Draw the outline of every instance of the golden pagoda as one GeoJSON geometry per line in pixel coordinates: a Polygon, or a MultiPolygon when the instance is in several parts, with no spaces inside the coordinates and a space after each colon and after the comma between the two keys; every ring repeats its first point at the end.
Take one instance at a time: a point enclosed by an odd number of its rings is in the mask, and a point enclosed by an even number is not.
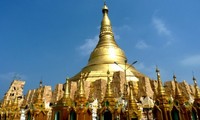
{"type": "Polygon", "coordinates": [[[134,77],[137,76],[145,76],[140,73],[131,65],[127,63],[127,59],[124,52],[117,44],[114,37],[114,34],[113,34],[111,22],[108,16],[108,8],[106,4],[105,3],[102,9],[103,17],[101,23],[100,33],[99,37],[99,41],[95,48],[90,55],[87,66],[84,67],[78,74],[71,78],[70,77],[70,81],[75,81],[79,80],[80,74],[83,73],[88,73],[88,74],[85,79],[92,82],[96,80],[101,78],[106,79],[106,73],[109,68],[110,74],[112,76],[114,72],[119,71],[123,71],[123,73],[126,69],[126,75],[130,77],[128,78],[131,80],[137,80],[135,81],[139,80],[134,77]],[[126,67],[127,65],[129,68],[128,70],[126,67]],[[117,63],[118,65],[114,64],[117,63]]]}
{"type": "Polygon", "coordinates": [[[87,98],[91,101],[95,99],[102,101],[104,96],[105,96],[106,88],[103,86],[106,86],[107,72],[108,69],[109,71],[109,75],[113,77],[113,75],[117,72],[121,71],[123,75],[124,80],[117,80],[119,81],[114,80],[110,81],[111,86],[114,87],[113,90],[118,91],[114,93],[115,97],[118,97],[123,96],[123,100],[124,99],[128,100],[129,96],[128,81],[135,81],[133,88],[135,89],[134,93],[137,93],[137,88],[135,88],[136,84],[139,79],[143,79],[146,76],[136,70],[133,66],[133,64],[137,62],[138,61],[136,61],[131,64],[128,63],[124,52],[117,44],[115,40],[112,28],[111,22],[108,16],[108,8],[106,4],[105,3],[102,9],[103,17],[102,19],[98,43],[90,55],[90,57],[88,61],[88,63],[81,71],[71,78],[69,80],[71,84],[71,97],[72,99],[76,99],[78,91],[77,87],[79,84],[80,77],[81,75],[83,80],[84,78],[85,87],[87,90],[85,94],[87,98]]]}
{"type": "Polygon", "coordinates": [[[50,87],[42,86],[42,81],[40,81],[39,88],[29,91],[24,99],[24,104],[18,104],[17,96],[14,100],[13,96],[16,92],[15,86],[10,86],[10,91],[5,96],[3,101],[0,106],[0,120],[11,119],[18,119],[20,116],[20,112],[23,108],[27,120],[82,120],[141,120],[145,119],[152,120],[198,120],[200,117],[200,92],[195,78],[193,76],[194,86],[190,86],[184,82],[179,84],[174,74],[173,81],[170,81],[171,86],[168,86],[168,92],[166,89],[166,85],[164,88],[161,78],[160,71],[156,68],[157,81],[150,78],[137,71],[133,65],[136,61],[130,64],[128,62],[125,53],[116,43],[112,29],[111,21],[108,16],[108,8],[105,2],[102,9],[103,17],[101,21],[101,25],[98,43],[90,55],[87,65],[78,73],[72,77],[66,79],[65,85],[61,84],[57,85],[53,92],[50,87]],[[191,95],[190,100],[184,96],[188,96],[191,95]],[[174,98],[172,98],[172,93],[175,93],[174,98]],[[194,95],[194,104],[192,100],[194,95]]]}

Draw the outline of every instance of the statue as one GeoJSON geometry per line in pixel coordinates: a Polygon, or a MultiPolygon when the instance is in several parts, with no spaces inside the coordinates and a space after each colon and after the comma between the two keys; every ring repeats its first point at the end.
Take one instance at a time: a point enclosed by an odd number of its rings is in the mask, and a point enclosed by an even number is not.
{"type": "Polygon", "coordinates": [[[21,113],[20,120],[26,120],[25,115],[25,110],[23,109],[22,108],[21,113]]]}

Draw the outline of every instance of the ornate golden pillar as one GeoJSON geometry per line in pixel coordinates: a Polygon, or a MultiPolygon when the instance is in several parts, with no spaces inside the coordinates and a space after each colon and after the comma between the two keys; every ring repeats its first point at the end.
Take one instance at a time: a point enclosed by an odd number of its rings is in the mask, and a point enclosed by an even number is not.
{"type": "Polygon", "coordinates": [[[159,72],[158,68],[156,68],[157,77],[158,85],[157,89],[158,93],[156,96],[156,102],[157,108],[156,106],[156,111],[160,111],[156,113],[159,113],[159,115],[155,115],[154,113],[154,118],[157,118],[157,116],[162,116],[162,120],[171,120],[171,114],[169,102],[169,99],[165,92],[164,88],[162,84],[162,81],[160,77],[160,70],[159,72]]]}
{"type": "Polygon", "coordinates": [[[68,78],[67,77],[66,81],[64,94],[62,98],[57,102],[58,103],[51,108],[53,108],[52,113],[52,120],[61,120],[59,119],[63,120],[67,120],[70,119],[70,112],[72,105],[72,101],[70,97],[70,93],[69,86],[70,82],[68,78]]]}
{"type": "Polygon", "coordinates": [[[76,105],[75,104],[76,115],[76,119],[79,120],[92,120],[92,114],[91,110],[87,104],[87,101],[85,93],[84,84],[85,76],[83,75],[87,75],[85,73],[81,73],[79,84],[78,86],[77,97],[75,101],[76,105]]]}
{"type": "Polygon", "coordinates": [[[101,106],[103,107],[101,108],[100,109],[98,113],[100,117],[100,120],[104,119],[109,120],[114,120],[116,113],[115,115],[116,108],[115,110],[116,105],[116,101],[114,97],[113,92],[111,88],[111,84],[110,73],[108,70],[107,75],[107,84],[105,96],[103,100],[101,106]]]}

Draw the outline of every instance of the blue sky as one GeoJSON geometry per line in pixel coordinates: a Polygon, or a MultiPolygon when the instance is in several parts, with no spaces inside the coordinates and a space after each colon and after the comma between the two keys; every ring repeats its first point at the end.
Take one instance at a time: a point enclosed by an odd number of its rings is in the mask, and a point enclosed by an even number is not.
{"type": "MultiPolygon", "coordinates": [[[[51,85],[53,90],[57,83],[64,83],[67,76],[71,77],[81,70],[87,63],[91,51],[95,46],[98,39],[99,29],[102,16],[101,9],[103,5],[103,0],[61,0],[57,1],[51,0],[0,0],[0,88],[0,98],[2,98],[4,93],[9,89],[9,86],[15,75],[26,81],[24,89],[24,94],[26,94],[27,90],[37,88],[41,79],[45,85],[51,85]]],[[[161,71],[162,80],[165,81],[172,79],[173,72],[175,73],[179,82],[184,80],[193,85],[192,78],[193,72],[198,81],[200,78],[200,28],[200,0],[185,1],[179,0],[108,0],[107,5],[109,9],[109,16],[111,20],[117,43],[125,52],[129,62],[138,61],[135,65],[136,69],[154,79],[156,78],[155,67],[157,65],[161,71]]]]}

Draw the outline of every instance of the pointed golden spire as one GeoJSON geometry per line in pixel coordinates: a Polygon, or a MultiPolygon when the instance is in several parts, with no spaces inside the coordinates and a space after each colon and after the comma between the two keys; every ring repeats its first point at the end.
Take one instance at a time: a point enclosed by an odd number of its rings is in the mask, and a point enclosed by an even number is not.
{"type": "Polygon", "coordinates": [[[100,38],[101,37],[104,35],[108,34],[112,36],[113,36],[112,27],[111,29],[111,24],[110,20],[108,16],[108,8],[105,3],[102,9],[103,17],[101,24],[100,38]]]}
{"type": "Polygon", "coordinates": [[[181,92],[179,88],[178,82],[177,82],[175,74],[174,73],[173,77],[175,85],[175,100],[173,101],[178,101],[180,105],[181,103],[181,105],[184,104],[184,99],[181,92]]]}
{"type": "Polygon", "coordinates": [[[136,110],[137,108],[137,106],[133,92],[133,83],[131,80],[129,83],[129,91],[130,89],[129,98],[129,107],[131,107],[131,108],[136,110]]]}
{"type": "Polygon", "coordinates": [[[69,80],[68,82],[69,78],[66,78],[66,83],[65,87],[64,96],[65,98],[69,98],[70,97],[69,86],[69,80]]]}
{"type": "Polygon", "coordinates": [[[71,106],[72,105],[72,101],[70,97],[69,84],[69,78],[66,78],[66,81],[64,94],[62,98],[62,100],[61,98],[58,102],[58,105],[67,106],[71,106]]]}
{"type": "MultiPolygon", "coordinates": [[[[124,69],[125,65],[124,66],[124,61],[127,60],[127,59],[124,52],[117,44],[115,40],[113,30],[112,32],[112,27],[111,22],[108,15],[109,10],[106,4],[104,3],[102,10],[103,16],[101,21],[101,25],[100,30],[99,39],[98,43],[95,48],[90,55],[87,66],[86,66],[78,73],[73,77],[69,79],[71,80],[69,81],[79,81],[80,75],[82,73],[88,73],[88,77],[85,78],[86,81],[91,81],[91,82],[95,81],[100,78],[105,79],[107,70],[107,66],[109,65],[110,67],[109,69],[111,76],[115,73],[113,72],[121,71],[124,69]],[[114,62],[118,63],[119,66],[116,66],[116,64],[114,62]]],[[[139,72],[131,65],[129,69],[127,69],[127,74],[131,76],[137,75],[138,76],[146,76],[139,72]]],[[[130,64],[126,63],[127,66],[130,66],[128,65],[130,64]]]]}
{"type": "Polygon", "coordinates": [[[131,80],[129,83],[130,94],[129,95],[129,100],[132,100],[130,101],[134,100],[133,89],[133,82],[131,80]]]}
{"type": "Polygon", "coordinates": [[[178,85],[178,82],[177,82],[175,74],[174,73],[173,77],[175,85],[175,98],[179,99],[182,95],[178,85]]]}
{"type": "Polygon", "coordinates": [[[40,86],[40,89],[43,85],[42,84],[42,80],[40,80],[39,88],[40,86]]]}
{"type": "Polygon", "coordinates": [[[165,91],[163,87],[162,82],[160,75],[160,72],[157,66],[156,68],[157,77],[158,85],[158,89],[157,87],[158,91],[158,95],[164,95],[165,93],[165,91]]]}
{"type": "MultiPolygon", "coordinates": [[[[100,33],[99,37],[99,41],[96,47],[91,54],[89,59],[88,64],[82,71],[85,72],[90,72],[91,70],[95,71],[102,70],[106,72],[107,71],[106,66],[111,64],[115,65],[114,64],[113,62],[115,61],[120,64],[124,64],[124,60],[126,60],[126,57],[122,49],[120,49],[116,42],[114,38],[114,33],[113,35],[112,29],[111,22],[108,16],[108,8],[106,4],[105,3],[102,9],[103,17],[101,23],[100,33]]],[[[112,66],[111,69],[111,71],[113,71],[115,70],[112,66]]]]}
{"type": "Polygon", "coordinates": [[[81,73],[80,80],[80,81],[79,85],[80,83],[78,93],[78,97],[85,97],[84,83],[83,79],[84,73],[81,73]]]}
{"type": "Polygon", "coordinates": [[[108,69],[107,74],[107,86],[105,96],[107,98],[113,97],[113,93],[111,87],[110,73],[108,69]]]}
{"type": "Polygon", "coordinates": [[[194,86],[195,88],[195,99],[199,99],[200,98],[200,94],[199,90],[196,79],[193,75],[194,86]]]}

